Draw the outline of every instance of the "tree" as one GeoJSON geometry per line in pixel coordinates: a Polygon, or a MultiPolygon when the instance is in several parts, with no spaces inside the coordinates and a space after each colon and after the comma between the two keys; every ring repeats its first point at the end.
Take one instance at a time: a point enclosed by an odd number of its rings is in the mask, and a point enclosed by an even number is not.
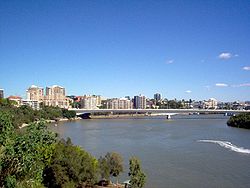
{"type": "Polygon", "coordinates": [[[110,169],[110,175],[117,178],[117,185],[118,183],[118,178],[121,172],[123,172],[123,159],[121,155],[119,153],[113,152],[109,153],[109,151],[105,156],[106,159],[109,167],[110,169]]]}
{"type": "Polygon", "coordinates": [[[66,117],[68,119],[74,118],[76,116],[76,112],[74,111],[70,111],[67,109],[62,109],[62,113],[63,117],[66,117]]]}
{"type": "Polygon", "coordinates": [[[1,149],[0,176],[0,187],[42,187],[42,175],[44,167],[49,164],[54,144],[56,140],[56,134],[48,131],[44,123],[44,122],[30,124],[27,129],[21,131],[17,131],[14,127],[9,113],[0,111],[0,145],[1,149]]]}
{"type": "Polygon", "coordinates": [[[101,156],[98,160],[99,170],[100,174],[102,179],[106,179],[109,180],[110,178],[110,170],[107,159],[106,158],[101,156]]]}
{"type": "Polygon", "coordinates": [[[45,169],[44,174],[44,184],[48,187],[81,187],[92,186],[96,181],[97,167],[98,163],[97,160],[84,150],[78,146],[75,146],[72,144],[70,139],[66,140],[68,141],[63,140],[59,141],[56,146],[54,152],[50,165],[45,169]]]}
{"type": "Polygon", "coordinates": [[[250,129],[250,113],[242,113],[240,114],[239,114],[235,116],[231,116],[227,123],[228,127],[229,126],[235,127],[242,128],[250,129]]]}
{"type": "Polygon", "coordinates": [[[135,157],[133,157],[129,160],[129,164],[130,168],[129,166],[130,171],[128,175],[130,176],[130,178],[131,188],[142,188],[145,184],[146,180],[146,176],[144,172],[141,169],[140,160],[135,157]]]}

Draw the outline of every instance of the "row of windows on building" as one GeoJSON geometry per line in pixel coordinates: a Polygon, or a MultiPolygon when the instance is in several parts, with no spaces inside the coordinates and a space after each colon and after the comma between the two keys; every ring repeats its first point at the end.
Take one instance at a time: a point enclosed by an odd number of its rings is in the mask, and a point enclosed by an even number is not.
{"type": "Polygon", "coordinates": [[[44,89],[42,87],[38,87],[38,86],[33,85],[27,89],[26,92],[27,100],[34,101],[38,101],[39,104],[42,103],[47,106],[57,106],[61,108],[68,108],[70,107],[70,103],[74,101],[73,100],[65,96],[66,92],[65,93],[65,88],[57,85],[54,85],[50,87],[46,87],[45,91],[45,95],[44,93],[44,89]]]}
{"type": "Polygon", "coordinates": [[[131,101],[130,97],[120,98],[115,98],[104,100],[102,99],[100,95],[86,95],[82,96],[75,96],[77,97],[72,96],[72,98],[77,104],[78,105],[73,105],[74,108],[92,109],[96,109],[102,107],[102,108],[113,109],[130,109],[134,108],[141,109],[145,109],[146,107],[146,97],[141,95],[137,96],[135,96],[131,101]]]}

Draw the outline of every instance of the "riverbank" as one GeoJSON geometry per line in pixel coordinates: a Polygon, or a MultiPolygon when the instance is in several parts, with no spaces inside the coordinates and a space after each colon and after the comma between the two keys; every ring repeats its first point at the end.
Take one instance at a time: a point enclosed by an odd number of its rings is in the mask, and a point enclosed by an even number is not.
{"type": "MultiPolygon", "coordinates": [[[[73,121],[80,120],[83,118],[77,117],[73,118],[69,118],[71,119],[65,118],[61,118],[54,120],[44,120],[47,124],[52,123],[64,122],[69,121],[73,121]]],[[[24,123],[20,126],[19,125],[19,129],[21,129],[28,126],[30,124],[24,123]]],[[[37,123],[42,121],[36,121],[37,123]]]]}

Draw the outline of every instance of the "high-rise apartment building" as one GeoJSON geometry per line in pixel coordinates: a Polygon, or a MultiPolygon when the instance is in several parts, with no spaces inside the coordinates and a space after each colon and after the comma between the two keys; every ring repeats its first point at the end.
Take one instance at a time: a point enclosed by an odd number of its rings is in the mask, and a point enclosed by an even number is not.
{"type": "Polygon", "coordinates": [[[72,102],[73,100],[65,96],[66,92],[65,93],[65,88],[62,87],[57,85],[53,85],[55,86],[47,87],[46,88],[46,92],[44,98],[44,104],[48,106],[57,106],[61,108],[69,108],[70,104],[70,100],[72,102]]]}
{"type": "Polygon", "coordinates": [[[134,104],[134,108],[137,109],[145,109],[146,107],[146,97],[142,95],[138,95],[140,96],[134,96],[134,102],[133,100],[134,104]]]}
{"type": "Polygon", "coordinates": [[[217,103],[218,103],[216,99],[212,98],[211,97],[208,101],[204,101],[204,108],[209,109],[217,109],[217,103]]]}
{"type": "Polygon", "coordinates": [[[109,99],[107,102],[107,108],[110,109],[131,109],[133,108],[133,104],[132,101],[126,98],[122,98],[118,99],[119,98],[112,98],[114,99],[109,99]]]}
{"type": "Polygon", "coordinates": [[[81,108],[88,109],[97,109],[98,104],[99,106],[99,102],[98,100],[99,98],[95,96],[84,95],[82,98],[81,96],[80,103],[81,108]]]}
{"type": "Polygon", "coordinates": [[[159,101],[161,100],[161,94],[159,93],[155,93],[154,96],[154,100],[159,101]]]}
{"type": "Polygon", "coordinates": [[[96,104],[97,106],[101,106],[101,103],[102,99],[100,95],[93,95],[91,96],[96,98],[96,104]]]}
{"type": "Polygon", "coordinates": [[[114,98],[112,99],[108,99],[107,102],[107,109],[119,109],[119,99],[118,98],[114,98]]]}
{"type": "Polygon", "coordinates": [[[0,89],[0,99],[3,98],[4,98],[4,90],[2,89],[0,89]]]}
{"type": "Polygon", "coordinates": [[[43,102],[44,98],[44,89],[42,87],[38,87],[38,86],[33,85],[26,90],[27,99],[33,101],[38,101],[38,103],[43,102]]]}

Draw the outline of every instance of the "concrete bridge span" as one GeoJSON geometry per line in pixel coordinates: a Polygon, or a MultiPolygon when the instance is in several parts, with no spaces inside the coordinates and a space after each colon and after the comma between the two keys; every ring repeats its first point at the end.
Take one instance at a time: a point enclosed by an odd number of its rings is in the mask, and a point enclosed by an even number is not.
{"type": "Polygon", "coordinates": [[[98,113],[136,113],[165,113],[167,117],[167,118],[171,118],[171,115],[177,114],[194,113],[220,113],[227,114],[246,113],[250,113],[250,110],[233,110],[215,109],[75,109],[73,108],[68,110],[75,111],[77,115],[89,114],[98,113]]]}

